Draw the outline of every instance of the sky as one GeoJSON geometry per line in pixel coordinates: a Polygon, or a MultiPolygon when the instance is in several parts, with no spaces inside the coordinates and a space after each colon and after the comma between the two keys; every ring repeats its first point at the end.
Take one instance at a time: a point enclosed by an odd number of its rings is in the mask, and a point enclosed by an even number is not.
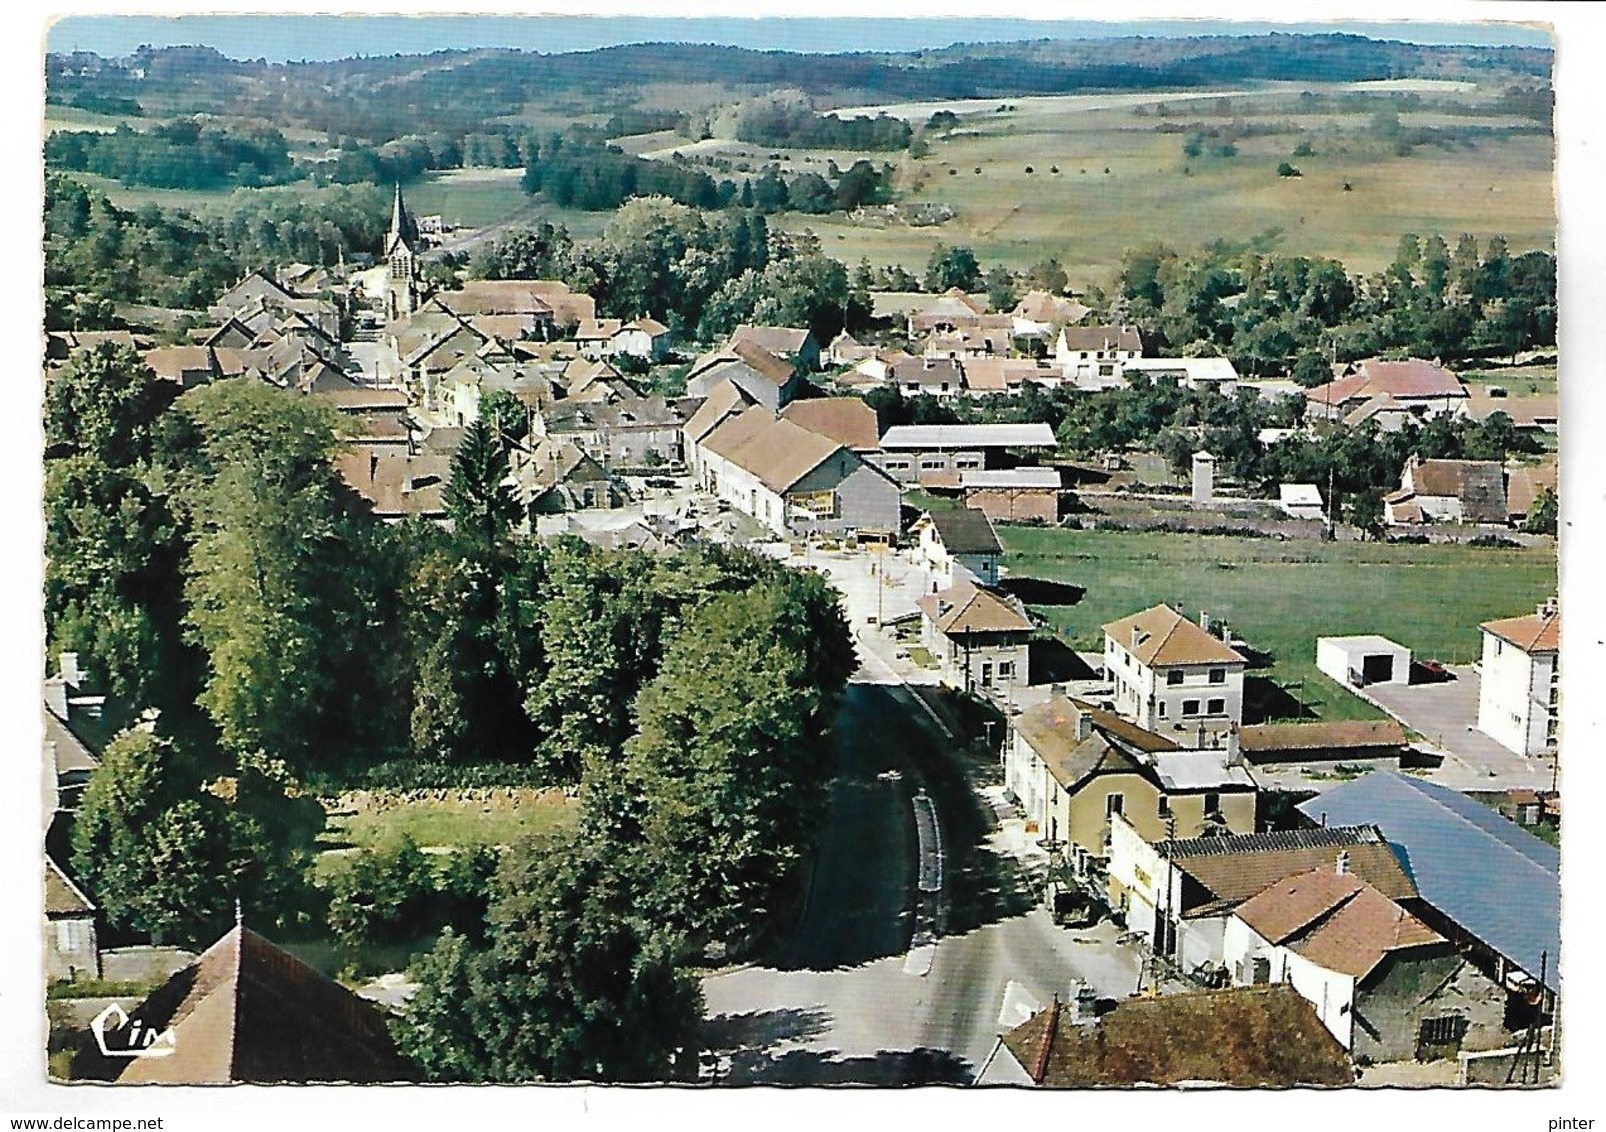
{"type": "Polygon", "coordinates": [[[107,56],[124,56],[140,45],[205,44],[233,58],[282,61],[334,59],[353,56],[426,53],[446,49],[509,47],[549,53],[589,50],[616,44],[655,41],[713,43],[760,49],[808,52],[903,51],[967,42],[1180,35],[1337,31],[1414,42],[1549,45],[1547,31],[1511,24],[1366,22],[1282,23],[1170,20],[1107,22],[998,19],[690,18],[647,16],[476,16],[194,15],[169,16],[73,15],[50,26],[46,49],[56,52],[86,49],[107,56]]]}

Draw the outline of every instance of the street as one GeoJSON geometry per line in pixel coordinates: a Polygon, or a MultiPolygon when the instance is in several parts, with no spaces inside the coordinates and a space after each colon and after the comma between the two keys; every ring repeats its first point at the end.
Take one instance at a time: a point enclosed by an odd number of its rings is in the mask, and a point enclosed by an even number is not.
{"type": "Polygon", "coordinates": [[[1108,922],[1080,932],[1055,927],[1032,897],[1037,890],[1023,863],[1034,852],[1016,829],[1013,840],[1002,835],[990,806],[973,792],[937,781],[952,763],[951,744],[901,684],[851,683],[837,728],[839,768],[802,920],[778,953],[750,966],[708,977],[703,983],[709,1019],[705,1036],[720,1083],[870,1084],[961,1083],[969,1080],[991,1052],[1000,1033],[1084,980],[1106,997],[1124,997],[1137,988],[1138,952],[1114,942],[1119,930],[1108,922]],[[909,961],[916,893],[915,779],[927,779],[941,812],[949,871],[945,920],[952,934],[939,938],[929,965],[909,961]]]}

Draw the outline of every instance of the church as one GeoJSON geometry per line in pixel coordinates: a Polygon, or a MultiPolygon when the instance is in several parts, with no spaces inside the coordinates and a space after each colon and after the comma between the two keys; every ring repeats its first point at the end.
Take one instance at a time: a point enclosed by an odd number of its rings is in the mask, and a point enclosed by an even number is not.
{"type": "Polygon", "coordinates": [[[418,269],[419,235],[416,223],[408,212],[398,183],[395,188],[392,215],[384,246],[385,274],[384,304],[386,321],[391,321],[414,314],[421,302],[418,269]]]}

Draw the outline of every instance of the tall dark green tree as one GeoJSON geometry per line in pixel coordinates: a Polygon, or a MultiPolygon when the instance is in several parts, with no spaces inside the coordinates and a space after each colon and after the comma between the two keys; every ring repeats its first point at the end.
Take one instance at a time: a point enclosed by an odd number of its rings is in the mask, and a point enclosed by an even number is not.
{"type": "Polygon", "coordinates": [[[511,471],[507,443],[492,430],[490,422],[481,418],[465,428],[461,441],[452,459],[450,480],[444,493],[444,503],[458,533],[484,547],[491,547],[503,540],[520,517],[520,507],[515,488],[508,482],[511,471]]]}

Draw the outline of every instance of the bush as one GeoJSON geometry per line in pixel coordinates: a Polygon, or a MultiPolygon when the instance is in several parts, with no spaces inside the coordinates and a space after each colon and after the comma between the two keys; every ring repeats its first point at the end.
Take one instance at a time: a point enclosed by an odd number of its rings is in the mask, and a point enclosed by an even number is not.
{"type": "Polygon", "coordinates": [[[1281,177],[1287,178],[1303,176],[1301,171],[1286,161],[1279,164],[1277,168],[1277,174],[1281,177]]]}
{"type": "Polygon", "coordinates": [[[406,835],[384,848],[357,853],[347,868],[334,875],[327,925],[346,947],[403,942],[417,939],[448,926],[475,939],[482,934],[490,880],[497,864],[497,853],[488,847],[460,850],[444,858],[439,866],[406,835]]]}

